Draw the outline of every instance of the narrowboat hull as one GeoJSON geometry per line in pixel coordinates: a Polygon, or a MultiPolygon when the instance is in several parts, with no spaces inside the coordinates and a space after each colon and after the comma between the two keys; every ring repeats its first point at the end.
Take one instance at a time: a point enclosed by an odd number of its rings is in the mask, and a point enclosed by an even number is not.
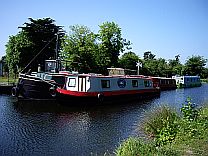
{"type": "Polygon", "coordinates": [[[53,99],[54,97],[51,91],[50,90],[53,86],[53,84],[47,82],[37,78],[20,77],[19,82],[16,88],[16,90],[12,90],[13,97],[14,96],[16,96],[21,99],[39,99],[41,100],[46,99],[53,99]]]}
{"type": "Polygon", "coordinates": [[[117,91],[97,92],[79,92],[69,91],[62,89],[58,88],[57,90],[56,99],[61,102],[65,104],[71,104],[75,105],[80,104],[96,104],[111,103],[109,104],[116,103],[122,103],[127,102],[136,101],[144,99],[149,99],[157,97],[160,97],[160,90],[158,89],[148,89],[144,90],[128,91],[117,91]]]}

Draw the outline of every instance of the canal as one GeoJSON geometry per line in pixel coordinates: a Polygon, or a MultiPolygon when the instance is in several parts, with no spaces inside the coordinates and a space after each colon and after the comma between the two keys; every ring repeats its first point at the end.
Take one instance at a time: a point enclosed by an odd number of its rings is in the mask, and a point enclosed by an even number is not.
{"type": "Polygon", "coordinates": [[[121,141],[131,136],[142,135],[142,132],[138,131],[138,127],[142,122],[146,113],[162,105],[168,105],[177,109],[178,110],[185,101],[187,97],[191,97],[193,102],[197,104],[199,107],[205,104],[208,104],[208,84],[204,84],[200,87],[194,88],[180,89],[162,92],[160,98],[119,105],[109,105],[75,107],[58,104],[52,101],[46,101],[42,102],[34,101],[17,102],[16,98],[4,95],[0,95],[0,155],[70,155],[75,156],[102,155],[105,153],[112,153],[121,141]]]}

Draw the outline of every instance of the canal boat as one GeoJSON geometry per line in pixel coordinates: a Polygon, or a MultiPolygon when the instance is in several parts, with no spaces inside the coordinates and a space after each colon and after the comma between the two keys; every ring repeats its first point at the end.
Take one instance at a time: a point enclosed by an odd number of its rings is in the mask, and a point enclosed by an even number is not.
{"type": "Polygon", "coordinates": [[[21,74],[20,73],[18,82],[16,86],[12,88],[12,96],[18,97],[20,99],[25,99],[42,100],[53,99],[54,97],[54,92],[53,94],[54,88],[55,87],[60,87],[64,85],[65,81],[65,75],[57,73],[39,72],[33,72],[30,74],[21,74]]]}
{"type": "Polygon", "coordinates": [[[195,87],[199,87],[203,84],[201,84],[200,76],[176,76],[178,75],[171,77],[176,80],[177,87],[180,88],[186,88],[195,87]]]}
{"type": "Polygon", "coordinates": [[[110,75],[106,76],[99,74],[89,73],[91,74],[80,74],[77,72],[59,71],[58,73],[46,72],[33,72],[30,74],[20,74],[19,81],[18,85],[13,88],[12,92],[13,96],[16,96],[22,99],[36,99],[40,100],[51,99],[55,99],[60,101],[81,102],[87,102],[85,101],[94,102],[104,102],[116,100],[117,101],[122,100],[127,100],[140,99],[142,98],[160,96],[160,87],[154,87],[152,79],[148,77],[143,77],[139,75],[124,75],[120,73],[120,75],[116,75],[111,73],[110,75]]]}
{"type": "Polygon", "coordinates": [[[161,87],[159,88],[163,91],[164,90],[172,90],[177,88],[176,81],[176,80],[172,78],[160,77],[150,77],[153,81],[153,86],[156,87],[161,87]]]}
{"type": "Polygon", "coordinates": [[[149,78],[142,78],[141,76],[121,75],[114,75],[106,76],[98,74],[66,74],[65,77],[66,77],[66,81],[64,86],[62,87],[57,87],[55,91],[58,100],[78,101],[83,102],[89,101],[94,102],[107,102],[112,101],[140,99],[142,98],[159,96],[160,94],[160,88],[158,87],[154,87],[153,84],[152,80],[149,78]]]}

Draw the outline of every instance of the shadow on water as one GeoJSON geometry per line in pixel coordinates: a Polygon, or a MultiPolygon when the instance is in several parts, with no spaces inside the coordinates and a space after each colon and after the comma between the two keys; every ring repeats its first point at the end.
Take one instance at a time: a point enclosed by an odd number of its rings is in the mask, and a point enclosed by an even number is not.
{"type": "Polygon", "coordinates": [[[126,110],[126,108],[137,107],[143,107],[141,106],[147,104],[156,99],[159,98],[158,96],[157,98],[141,99],[138,101],[133,100],[123,101],[117,101],[105,103],[91,103],[86,101],[85,103],[81,103],[61,102],[51,99],[53,100],[17,100],[17,99],[13,101],[14,108],[18,111],[23,112],[29,112],[33,113],[37,112],[60,113],[68,113],[81,112],[85,111],[87,112],[102,111],[102,112],[106,110],[106,112],[117,111],[122,110],[126,110]]]}
{"type": "MultiPolygon", "coordinates": [[[[13,123],[13,127],[17,127],[17,131],[21,132],[14,135],[23,145],[22,150],[19,149],[18,142],[14,143],[14,149],[19,150],[18,154],[34,154],[41,153],[41,155],[47,154],[55,154],[62,155],[66,154],[71,155],[90,155],[90,153],[101,155],[107,151],[112,152],[118,145],[121,141],[131,135],[137,125],[138,118],[141,117],[137,110],[144,110],[154,99],[149,100],[142,100],[138,102],[132,102],[127,104],[123,103],[121,104],[113,103],[106,105],[83,105],[81,106],[61,104],[54,101],[14,101],[12,105],[15,112],[16,117],[12,117],[13,123]],[[29,143],[33,142],[33,144],[29,143]]],[[[4,153],[10,154],[8,151],[4,153]]]]}

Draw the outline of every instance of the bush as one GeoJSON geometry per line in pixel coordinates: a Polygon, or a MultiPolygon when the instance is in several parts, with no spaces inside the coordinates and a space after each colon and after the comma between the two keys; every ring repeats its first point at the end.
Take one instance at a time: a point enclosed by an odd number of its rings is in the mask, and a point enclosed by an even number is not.
{"type": "Polygon", "coordinates": [[[147,117],[147,121],[144,124],[144,129],[146,134],[147,132],[147,135],[154,138],[156,142],[156,145],[160,146],[165,144],[170,143],[175,139],[176,134],[178,130],[178,126],[177,121],[179,117],[177,116],[176,112],[172,110],[166,106],[162,106],[164,107],[159,108],[151,114],[147,117]]]}
{"type": "Polygon", "coordinates": [[[176,112],[172,110],[167,107],[162,107],[152,112],[148,116],[145,123],[143,124],[143,128],[146,134],[152,138],[145,141],[139,138],[129,138],[119,146],[116,150],[115,154],[118,156],[130,156],[149,155],[147,156],[155,155],[159,156],[160,155],[194,155],[207,155],[208,151],[208,107],[201,109],[196,109],[196,105],[192,103],[189,97],[186,102],[181,109],[183,115],[180,119],[176,112]]]}
{"type": "Polygon", "coordinates": [[[181,111],[183,115],[184,119],[189,120],[187,121],[192,121],[197,119],[199,111],[196,109],[196,105],[195,104],[191,102],[191,98],[189,97],[188,97],[185,104],[184,103],[181,109],[181,111]]]}
{"type": "Polygon", "coordinates": [[[117,156],[156,156],[154,155],[161,156],[165,156],[163,155],[170,156],[175,156],[180,155],[170,147],[166,148],[160,147],[162,148],[157,148],[154,143],[155,142],[146,142],[139,138],[133,138],[131,137],[124,142],[117,148],[115,153],[116,155],[117,156]]]}

